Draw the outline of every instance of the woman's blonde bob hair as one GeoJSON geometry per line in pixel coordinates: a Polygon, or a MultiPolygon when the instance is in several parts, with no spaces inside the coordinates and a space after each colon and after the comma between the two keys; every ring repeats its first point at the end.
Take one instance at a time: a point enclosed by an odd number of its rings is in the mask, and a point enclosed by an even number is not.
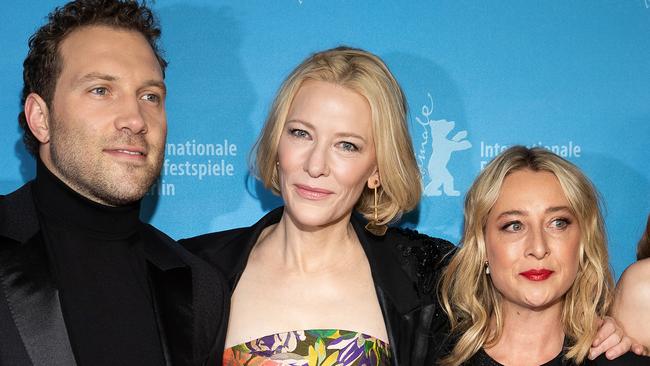
{"type": "Polygon", "coordinates": [[[514,146],[501,153],[480,173],[467,194],[465,201],[462,245],[443,274],[440,284],[441,302],[450,319],[455,345],[450,354],[442,360],[441,365],[460,365],[483,347],[490,347],[498,341],[502,333],[503,315],[500,306],[501,296],[485,273],[486,252],[484,232],[488,214],[498,198],[505,177],[514,172],[525,169],[550,172],[556,176],[569,203],[570,208],[577,219],[580,229],[579,269],[574,282],[564,297],[561,320],[569,345],[565,357],[581,365],[588,352],[597,329],[596,318],[605,316],[611,303],[613,283],[608,261],[607,246],[603,220],[600,212],[598,194],[591,182],[575,165],[545,149],[514,146]],[[492,316],[495,321],[495,329],[489,328],[492,316]]]}
{"type": "Polygon", "coordinates": [[[345,47],[340,47],[313,54],[301,63],[284,81],[275,98],[264,126],[253,150],[254,155],[253,170],[266,188],[270,188],[274,193],[280,195],[280,188],[276,163],[278,146],[285,122],[292,102],[303,82],[313,80],[333,83],[354,91],[365,98],[370,105],[377,164],[381,184],[378,194],[380,198],[377,207],[377,218],[375,222],[374,191],[366,187],[357,202],[355,209],[367,219],[378,224],[386,224],[399,218],[403,212],[413,209],[418,203],[421,196],[421,187],[419,170],[416,162],[406,120],[407,105],[403,92],[388,68],[380,58],[364,50],[345,47]]]}

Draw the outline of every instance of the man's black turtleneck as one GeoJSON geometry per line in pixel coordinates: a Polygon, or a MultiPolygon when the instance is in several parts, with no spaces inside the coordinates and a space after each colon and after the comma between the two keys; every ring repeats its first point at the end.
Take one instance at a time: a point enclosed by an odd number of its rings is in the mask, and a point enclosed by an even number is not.
{"type": "Polygon", "coordinates": [[[51,269],[59,292],[62,311],[71,345],[78,365],[165,365],[154,308],[147,263],[143,252],[139,229],[143,225],[139,219],[139,201],[128,206],[114,207],[104,206],[87,199],[71,189],[55,176],[39,160],[33,193],[40,220],[41,232],[47,248],[51,269]]]}

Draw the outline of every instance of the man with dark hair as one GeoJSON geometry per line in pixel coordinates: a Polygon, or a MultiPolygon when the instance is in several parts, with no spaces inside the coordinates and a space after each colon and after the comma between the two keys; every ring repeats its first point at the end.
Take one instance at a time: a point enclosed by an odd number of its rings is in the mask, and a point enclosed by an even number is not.
{"type": "Polygon", "coordinates": [[[37,177],[10,195],[0,197],[0,365],[192,365],[221,363],[217,340],[223,333],[225,308],[228,300],[224,295],[223,280],[214,269],[184,250],[161,232],[139,220],[140,200],[159,175],[163,157],[166,129],[164,72],[166,64],[157,46],[160,30],[150,9],[136,1],[118,0],[77,0],[56,9],[49,15],[48,22],[29,39],[29,52],[24,64],[23,110],[19,117],[27,148],[37,159],[37,177]]]}

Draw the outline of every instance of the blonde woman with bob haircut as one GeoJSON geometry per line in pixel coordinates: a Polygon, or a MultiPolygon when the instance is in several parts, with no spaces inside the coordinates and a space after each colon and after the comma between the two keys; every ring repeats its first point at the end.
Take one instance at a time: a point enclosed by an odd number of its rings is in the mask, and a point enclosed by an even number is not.
{"type": "MultiPolygon", "coordinates": [[[[441,302],[451,322],[452,337],[455,341],[448,356],[442,358],[441,365],[565,365],[591,364],[588,355],[596,356],[595,349],[590,349],[596,338],[600,320],[606,316],[612,301],[613,280],[609,269],[605,230],[596,190],[585,175],[573,164],[545,149],[516,146],[506,150],[489,163],[474,182],[465,199],[465,220],[461,247],[446,268],[441,281],[441,302]]],[[[593,364],[642,365],[642,358],[630,352],[614,361],[607,360],[603,354],[593,364]]],[[[614,336],[620,343],[606,352],[611,358],[629,350],[631,341],[617,329],[614,336]]],[[[607,317],[611,327],[617,325],[607,317]]]]}
{"type": "Polygon", "coordinates": [[[383,61],[368,51],[346,47],[340,47],[313,54],[292,71],[278,91],[254,151],[255,173],[265,186],[283,198],[284,206],[273,210],[252,226],[185,240],[183,244],[225,273],[231,286],[231,308],[225,339],[217,340],[224,352],[224,365],[256,364],[273,365],[297,364],[322,365],[383,365],[424,366],[428,360],[438,358],[429,334],[444,336],[447,322],[443,316],[433,316],[439,311],[434,288],[446,256],[455,248],[451,243],[406,230],[387,227],[418,204],[421,194],[420,178],[406,122],[407,106],[401,88],[383,61]]]}
{"type": "Polygon", "coordinates": [[[380,199],[375,211],[374,192],[371,188],[363,191],[355,209],[374,225],[384,225],[399,218],[403,212],[412,210],[419,202],[422,190],[419,172],[406,122],[407,103],[399,85],[383,61],[376,56],[363,50],[350,48],[339,48],[313,55],[296,68],[282,85],[271,107],[271,111],[256,145],[255,164],[258,177],[265,187],[280,195],[277,167],[274,160],[269,158],[277,155],[279,140],[292,102],[301,85],[308,80],[324,82],[341,86],[362,96],[370,106],[372,134],[375,145],[377,170],[381,171],[381,184],[378,189],[380,199]]]}

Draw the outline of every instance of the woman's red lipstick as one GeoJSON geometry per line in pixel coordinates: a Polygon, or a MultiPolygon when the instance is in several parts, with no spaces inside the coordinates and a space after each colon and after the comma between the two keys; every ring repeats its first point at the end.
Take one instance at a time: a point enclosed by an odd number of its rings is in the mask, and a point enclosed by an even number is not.
{"type": "Polygon", "coordinates": [[[542,268],[544,269],[532,269],[524,272],[518,273],[521,275],[532,281],[542,281],[548,279],[554,272],[554,271],[547,269],[542,268]]]}

